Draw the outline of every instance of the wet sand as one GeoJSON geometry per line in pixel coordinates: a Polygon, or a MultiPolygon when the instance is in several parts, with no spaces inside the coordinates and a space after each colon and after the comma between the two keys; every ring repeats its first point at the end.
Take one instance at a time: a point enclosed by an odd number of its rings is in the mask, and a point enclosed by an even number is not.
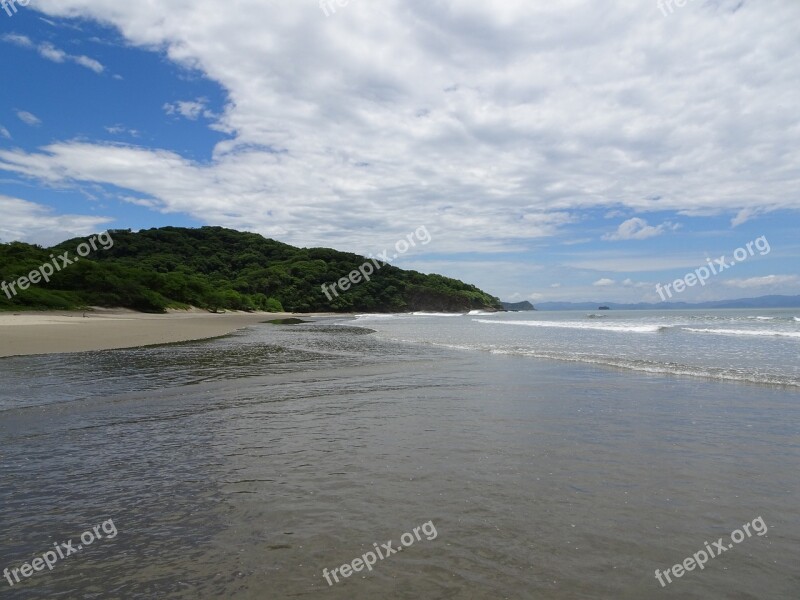
{"type": "Polygon", "coordinates": [[[226,335],[251,325],[269,320],[301,315],[286,313],[256,313],[230,312],[216,314],[198,310],[188,311],[171,311],[166,314],[145,314],[123,309],[96,309],[88,312],[70,312],[0,313],[0,357],[18,356],[119,349],[206,339],[226,335]]]}

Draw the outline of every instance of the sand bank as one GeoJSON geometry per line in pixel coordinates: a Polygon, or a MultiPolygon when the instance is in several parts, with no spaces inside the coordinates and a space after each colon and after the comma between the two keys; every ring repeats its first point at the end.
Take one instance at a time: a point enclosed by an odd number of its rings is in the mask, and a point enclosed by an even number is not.
{"type": "Polygon", "coordinates": [[[97,309],[86,313],[72,312],[0,313],[0,357],[23,355],[48,354],[126,348],[204,339],[225,335],[242,328],[273,319],[295,316],[287,313],[248,313],[234,312],[214,314],[203,311],[173,311],[162,315],[144,314],[122,309],[107,310],[97,309]]]}

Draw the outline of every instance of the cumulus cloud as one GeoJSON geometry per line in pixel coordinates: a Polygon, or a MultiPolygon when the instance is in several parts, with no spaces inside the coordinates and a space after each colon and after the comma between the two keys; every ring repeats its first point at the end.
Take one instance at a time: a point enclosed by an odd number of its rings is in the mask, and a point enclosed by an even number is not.
{"type": "MultiPolygon", "coordinates": [[[[563,228],[582,209],[603,207],[633,213],[675,211],[735,214],[755,205],[770,209],[800,209],[800,135],[794,107],[800,104],[800,62],[793,59],[799,51],[800,3],[777,0],[695,3],[664,19],[654,3],[626,2],[609,6],[588,0],[552,3],[406,0],[354,3],[327,20],[316,3],[243,0],[221,11],[218,0],[161,0],[152,4],[109,0],[39,0],[31,7],[52,17],[86,17],[116,26],[131,46],[164,52],[170,61],[201,72],[227,92],[226,108],[208,125],[230,133],[205,164],[156,148],[111,148],[101,143],[62,142],[37,151],[0,155],[0,168],[47,180],[118,185],[130,196],[152,198],[164,212],[184,212],[200,220],[277,235],[290,242],[355,249],[380,244],[423,223],[438,230],[441,245],[449,251],[511,251],[563,228]]],[[[662,233],[671,226],[635,222],[616,234],[621,239],[641,239],[662,233]]],[[[206,109],[172,102],[173,113],[200,121],[206,109]]]]}
{"type": "Polygon", "coordinates": [[[38,126],[42,123],[40,119],[30,112],[26,111],[17,111],[17,116],[21,121],[30,126],[38,126]]]}
{"type": "Polygon", "coordinates": [[[598,287],[609,287],[615,285],[615,280],[607,278],[603,278],[599,280],[598,280],[593,283],[593,286],[598,287]]]}
{"type": "Polygon", "coordinates": [[[675,230],[678,226],[669,222],[663,223],[657,226],[650,226],[644,219],[638,218],[632,218],[620,224],[616,232],[612,234],[607,234],[602,238],[606,240],[641,240],[658,236],[669,230],[675,230]]]}
{"type": "Polygon", "coordinates": [[[68,214],[61,215],[53,213],[52,209],[39,204],[11,197],[0,195],[0,212],[3,216],[0,226],[0,242],[17,241],[24,241],[45,246],[56,244],[68,238],[86,235],[103,229],[103,225],[111,222],[112,218],[95,216],[68,214]]]}
{"type": "Polygon", "coordinates": [[[767,275],[769,276],[756,277],[744,279],[731,279],[724,281],[725,285],[742,289],[756,288],[776,286],[781,286],[799,283],[800,279],[797,275],[767,275]]]}

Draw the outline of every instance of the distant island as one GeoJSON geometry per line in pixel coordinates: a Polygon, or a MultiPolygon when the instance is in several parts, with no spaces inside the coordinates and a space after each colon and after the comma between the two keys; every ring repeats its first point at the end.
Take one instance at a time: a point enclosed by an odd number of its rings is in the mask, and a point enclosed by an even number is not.
{"type": "Polygon", "coordinates": [[[696,303],[672,302],[624,304],[620,303],[605,303],[601,305],[596,302],[547,302],[538,304],[538,309],[544,311],[575,310],[651,310],[710,309],[789,308],[800,308],[800,296],[769,295],[753,298],[746,298],[696,303]]]}
{"type": "Polygon", "coordinates": [[[533,304],[528,301],[516,302],[518,303],[503,302],[501,303],[503,307],[506,311],[516,312],[517,311],[535,311],[536,309],[533,304]]]}
{"type": "MultiPolygon", "coordinates": [[[[167,309],[196,307],[212,311],[229,310],[283,312],[373,312],[503,310],[498,299],[472,285],[440,275],[427,275],[354,254],[323,248],[297,248],[259,235],[217,227],[188,228],[164,227],[134,233],[129,230],[110,230],[114,247],[97,250],[52,275],[49,282],[26,286],[16,296],[0,293],[0,310],[74,310],[94,306],[127,308],[143,312],[161,313],[167,309]],[[342,280],[368,262],[379,266],[370,277],[328,299],[320,286],[342,280]]],[[[24,277],[62,253],[74,251],[89,238],[76,238],[48,248],[17,242],[0,244],[0,282],[12,282],[24,277]]]]}

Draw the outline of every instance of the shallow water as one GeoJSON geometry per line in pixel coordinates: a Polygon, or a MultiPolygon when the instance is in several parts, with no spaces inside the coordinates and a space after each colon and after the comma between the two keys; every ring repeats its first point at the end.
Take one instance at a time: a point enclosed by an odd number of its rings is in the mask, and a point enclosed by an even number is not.
{"type": "Polygon", "coordinates": [[[401,340],[461,349],[601,365],[645,372],[698,377],[717,380],[772,384],[800,388],[800,318],[797,309],[763,310],[742,310],[598,311],[589,313],[581,311],[510,313],[481,313],[445,318],[435,315],[360,315],[355,323],[375,328],[385,339],[401,340]]]}
{"type": "MultiPolygon", "coordinates": [[[[1,402],[0,568],[15,567],[110,517],[120,531],[13,587],[0,580],[7,598],[571,598],[797,598],[800,587],[799,393],[791,388],[672,376],[559,361],[391,341],[392,333],[371,322],[378,334],[342,322],[294,326],[261,325],[221,340],[156,348],[3,360],[1,402]],[[653,576],[759,516],[769,525],[767,535],[752,537],[663,589],[653,576]],[[431,520],[438,533],[378,562],[370,574],[359,573],[329,587],[322,574],[408,532],[431,520]]],[[[427,323],[430,338],[445,334],[444,326],[427,323]]]]}

